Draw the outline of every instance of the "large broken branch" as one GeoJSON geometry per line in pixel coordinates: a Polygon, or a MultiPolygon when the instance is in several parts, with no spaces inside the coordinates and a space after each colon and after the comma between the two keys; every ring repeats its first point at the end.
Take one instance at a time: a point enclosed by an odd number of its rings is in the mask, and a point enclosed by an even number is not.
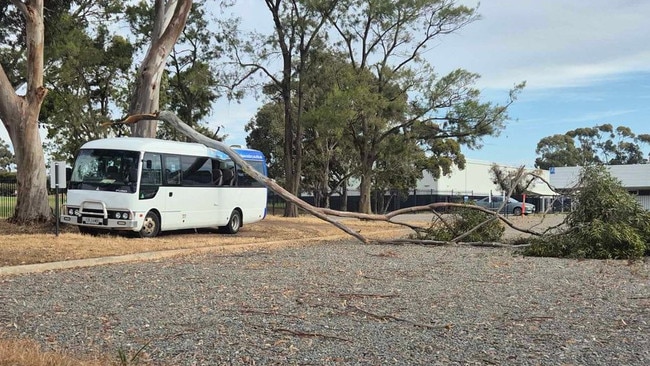
{"type": "Polygon", "coordinates": [[[135,123],[141,120],[160,120],[171,125],[178,131],[191,139],[208,147],[216,149],[223,152],[242,168],[243,171],[257,181],[265,185],[274,192],[286,200],[291,202],[313,215],[328,222],[364,243],[369,243],[368,239],[339,222],[327,216],[327,214],[296,197],[279,185],[273,180],[265,176],[252,167],[244,160],[231,148],[222,142],[211,139],[197,132],[178,118],[175,113],[168,111],[161,111],[154,114],[145,114],[131,115],[124,120],[117,123],[126,124],[130,124],[135,123]]]}
{"type": "MultiPolygon", "coordinates": [[[[295,204],[307,212],[331,224],[364,243],[370,243],[370,240],[332,217],[354,218],[358,219],[389,222],[396,225],[405,226],[415,231],[419,229],[410,224],[393,221],[394,218],[400,215],[425,211],[437,214],[437,209],[453,207],[466,208],[482,211],[491,215],[482,225],[492,220],[497,219],[514,229],[524,233],[538,236],[542,233],[519,227],[502,215],[479,206],[455,203],[434,203],[424,206],[418,206],[401,209],[383,215],[375,214],[368,214],[340,211],[324,208],[316,208],[287,191],[273,180],[265,176],[252,167],[231,148],[222,142],[211,139],[197,132],[178,118],[175,113],[168,111],[161,111],[154,114],[141,114],[128,116],[125,120],[111,124],[132,124],[142,120],[159,120],[169,124],[177,130],[192,140],[225,153],[229,157],[247,174],[257,181],[265,185],[271,190],[286,200],[295,204]]],[[[441,244],[442,242],[427,240],[410,239],[402,242],[437,244],[441,244]]],[[[518,179],[523,178],[523,168],[517,174],[518,179]]],[[[465,236],[462,235],[452,241],[457,242],[465,236]]],[[[386,241],[376,241],[381,244],[386,241]]]]}

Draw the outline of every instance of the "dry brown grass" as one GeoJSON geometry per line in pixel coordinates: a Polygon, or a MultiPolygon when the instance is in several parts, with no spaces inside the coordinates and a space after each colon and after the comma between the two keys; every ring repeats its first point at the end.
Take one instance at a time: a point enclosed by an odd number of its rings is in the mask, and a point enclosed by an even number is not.
{"type": "MultiPolygon", "coordinates": [[[[220,234],[215,231],[206,229],[167,233],[153,239],[134,238],[121,235],[105,235],[96,237],[79,234],[75,226],[60,226],[60,234],[56,237],[53,225],[21,227],[13,225],[4,220],[0,220],[0,266],[9,266],[111,256],[176,249],[193,249],[216,246],[239,245],[318,238],[350,237],[347,234],[326,222],[310,216],[295,218],[285,218],[277,216],[269,216],[261,222],[245,225],[237,235],[220,234]]],[[[387,230],[402,230],[399,226],[383,222],[375,222],[352,220],[346,220],[346,225],[370,237],[385,235],[387,230]]]]}
{"type": "Polygon", "coordinates": [[[82,366],[96,366],[116,364],[118,363],[98,359],[84,359],[84,360],[67,355],[61,352],[43,351],[37,342],[25,339],[17,339],[7,338],[7,335],[0,333],[0,366],[82,366]]]}

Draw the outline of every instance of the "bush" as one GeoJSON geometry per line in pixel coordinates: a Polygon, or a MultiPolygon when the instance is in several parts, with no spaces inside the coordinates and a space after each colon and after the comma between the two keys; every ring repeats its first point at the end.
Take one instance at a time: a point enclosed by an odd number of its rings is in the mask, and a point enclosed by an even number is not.
{"type": "Polygon", "coordinates": [[[646,251],[650,249],[648,245],[650,238],[650,213],[643,208],[621,185],[617,179],[611,176],[604,166],[591,166],[583,169],[580,178],[580,189],[576,195],[577,207],[567,217],[568,230],[563,233],[534,240],[532,245],[523,252],[527,255],[602,259],[634,259],[642,257],[646,251]]]}
{"type": "MultiPolygon", "coordinates": [[[[463,208],[451,207],[448,212],[452,219],[448,220],[446,225],[438,220],[434,220],[431,225],[424,234],[424,239],[444,241],[449,241],[472,229],[481,223],[494,217],[494,215],[470,208],[463,208]]],[[[506,230],[497,218],[481,226],[481,227],[462,239],[465,242],[478,242],[499,241],[506,230]]]]}

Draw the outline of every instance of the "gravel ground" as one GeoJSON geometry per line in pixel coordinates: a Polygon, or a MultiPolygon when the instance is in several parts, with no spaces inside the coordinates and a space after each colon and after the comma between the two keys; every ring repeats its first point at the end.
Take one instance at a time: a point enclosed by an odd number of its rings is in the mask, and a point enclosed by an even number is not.
{"type": "Polygon", "coordinates": [[[119,349],[133,354],[146,344],[139,364],[194,365],[295,364],[306,365],[377,365],[381,364],[462,365],[508,364],[522,365],[650,365],[650,262],[571,260],[520,257],[508,250],[467,247],[368,246],[349,241],[307,246],[216,255],[211,254],[153,262],[132,263],[0,278],[0,324],[13,334],[36,339],[49,348],[62,349],[78,354],[96,350],[116,357],[119,349]]]}

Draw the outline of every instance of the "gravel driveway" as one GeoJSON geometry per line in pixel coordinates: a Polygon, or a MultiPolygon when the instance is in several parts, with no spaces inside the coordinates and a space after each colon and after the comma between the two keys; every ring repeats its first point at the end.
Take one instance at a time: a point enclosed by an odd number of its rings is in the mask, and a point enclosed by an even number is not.
{"type": "Polygon", "coordinates": [[[133,353],[145,344],[140,364],[195,365],[297,364],[302,365],[488,365],[493,364],[534,365],[650,365],[650,262],[584,261],[521,257],[508,250],[467,247],[366,246],[349,240],[339,242],[234,254],[203,254],[199,256],[7,277],[0,277],[0,325],[15,334],[36,339],[48,347],[63,349],[80,354],[92,350],[117,357],[118,349],[133,353]]]}

